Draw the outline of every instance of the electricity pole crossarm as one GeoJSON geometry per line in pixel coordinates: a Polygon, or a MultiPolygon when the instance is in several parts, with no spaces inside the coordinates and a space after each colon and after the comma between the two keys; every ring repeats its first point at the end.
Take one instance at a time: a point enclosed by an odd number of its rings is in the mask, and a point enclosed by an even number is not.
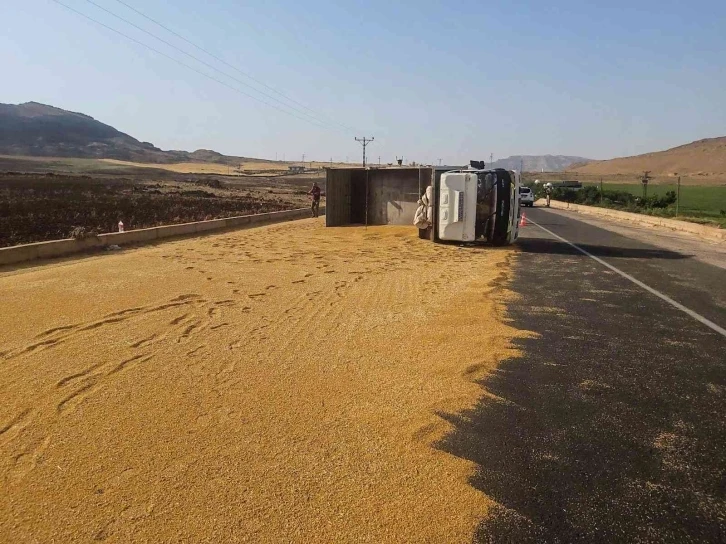
{"type": "Polygon", "coordinates": [[[363,166],[365,169],[366,163],[366,148],[373,140],[374,142],[374,137],[369,138],[363,137],[361,138],[355,137],[355,140],[362,144],[363,152],[363,166]]]}

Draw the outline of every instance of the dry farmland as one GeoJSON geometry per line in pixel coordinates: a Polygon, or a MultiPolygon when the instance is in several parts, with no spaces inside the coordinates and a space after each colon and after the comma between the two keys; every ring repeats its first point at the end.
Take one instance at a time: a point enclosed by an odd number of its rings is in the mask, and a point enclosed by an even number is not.
{"type": "Polygon", "coordinates": [[[315,179],[304,177],[264,178],[240,178],[202,175],[186,176],[163,173],[149,173],[142,170],[143,176],[116,173],[112,175],[90,175],[42,173],[0,173],[0,247],[65,238],[77,227],[98,233],[115,232],[119,221],[123,221],[126,230],[306,207],[310,204],[306,192],[315,179]]]}

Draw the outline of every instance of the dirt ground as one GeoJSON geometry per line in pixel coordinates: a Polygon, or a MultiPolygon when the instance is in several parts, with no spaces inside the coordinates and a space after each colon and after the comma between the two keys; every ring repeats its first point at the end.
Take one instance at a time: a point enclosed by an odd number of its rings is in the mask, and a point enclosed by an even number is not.
{"type": "Polygon", "coordinates": [[[476,381],[494,369],[500,360],[518,355],[510,341],[521,334],[506,323],[503,307],[513,249],[478,249],[430,244],[409,227],[324,228],[322,220],[306,220],[0,272],[3,311],[0,315],[0,542],[470,542],[478,522],[486,515],[493,502],[468,484],[474,466],[435,447],[451,428],[440,415],[468,409],[485,393],[476,381]]]}

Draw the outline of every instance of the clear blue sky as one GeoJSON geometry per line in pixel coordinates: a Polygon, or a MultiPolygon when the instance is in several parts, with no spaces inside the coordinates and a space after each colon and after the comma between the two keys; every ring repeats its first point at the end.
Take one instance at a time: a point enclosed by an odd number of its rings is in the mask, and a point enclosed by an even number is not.
{"type": "MultiPolygon", "coordinates": [[[[609,2],[558,1],[436,2],[428,0],[401,2],[339,2],[276,0],[261,2],[166,0],[124,0],[129,4],[259,80],[332,119],[354,128],[355,132],[321,128],[269,108],[92,23],[49,0],[3,1],[0,38],[2,73],[0,103],[37,101],[84,113],[164,149],[214,149],[227,154],[292,159],[342,160],[361,156],[354,135],[376,136],[368,151],[375,161],[391,162],[398,154],[415,161],[459,163],[474,158],[500,158],[515,154],[563,154],[607,158],[667,148],[701,138],[726,135],[726,1],[616,0],[609,2]]],[[[72,7],[250,94],[260,95],[142,33],[83,0],[62,0],[72,7]]],[[[93,1],[198,56],[204,55],[113,0],[93,1]]],[[[244,77],[206,56],[207,61],[244,82],[244,77]]]]}

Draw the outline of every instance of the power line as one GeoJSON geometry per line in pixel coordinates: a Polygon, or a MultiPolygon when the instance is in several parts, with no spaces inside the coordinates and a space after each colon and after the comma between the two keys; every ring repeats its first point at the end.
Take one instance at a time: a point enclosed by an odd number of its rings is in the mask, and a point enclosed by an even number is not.
{"type": "Polygon", "coordinates": [[[297,115],[230,85],[225,82],[191,66],[153,47],[127,35],[122,32],[99,21],[57,0],[52,1],[90,21],[111,31],[166,58],[182,66],[214,81],[238,93],[286,114],[324,129],[330,129],[330,126],[323,125],[306,118],[297,115]]]}
{"type": "Polygon", "coordinates": [[[190,58],[248,88],[278,103],[287,108],[312,119],[319,123],[329,125],[336,130],[341,130],[335,127],[329,122],[318,118],[284,102],[271,95],[266,93],[223,71],[211,64],[189,53],[149,31],[122,17],[95,2],[94,0],[85,0],[90,4],[144,33],[185,55],[190,58]]]}
{"type": "Polygon", "coordinates": [[[214,59],[239,73],[243,76],[271,91],[306,110],[318,117],[323,117],[345,129],[355,132],[354,129],[310,108],[250,75],[204,48],[196,44],[187,38],[147,15],[122,0],[115,0],[119,3],[161,28],[177,37],[202,52],[214,59]]]}

